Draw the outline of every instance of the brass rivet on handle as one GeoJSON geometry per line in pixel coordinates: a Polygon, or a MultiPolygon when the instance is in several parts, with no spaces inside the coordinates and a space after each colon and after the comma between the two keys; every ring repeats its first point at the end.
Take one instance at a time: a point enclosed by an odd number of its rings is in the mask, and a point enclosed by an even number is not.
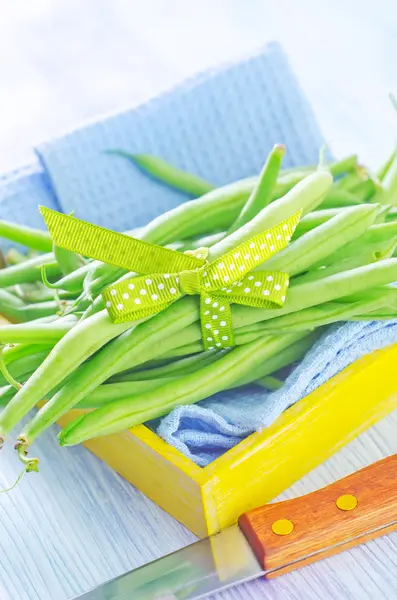
{"type": "Polygon", "coordinates": [[[272,526],[272,530],[276,535],[285,536],[283,535],[288,535],[293,532],[294,527],[293,523],[290,520],[286,519],[281,519],[274,522],[273,522],[272,526]]]}
{"type": "Polygon", "coordinates": [[[347,511],[353,510],[357,506],[358,502],[356,497],[353,495],[347,494],[345,495],[341,495],[336,501],[336,505],[340,510],[347,511]]]}

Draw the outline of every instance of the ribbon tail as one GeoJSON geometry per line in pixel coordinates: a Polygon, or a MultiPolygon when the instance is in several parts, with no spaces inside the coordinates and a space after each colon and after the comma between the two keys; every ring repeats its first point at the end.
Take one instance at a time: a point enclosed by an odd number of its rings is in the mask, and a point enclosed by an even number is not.
{"type": "Polygon", "coordinates": [[[224,298],[220,298],[215,294],[202,293],[200,300],[200,308],[202,335],[203,342],[205,350],[219,349],[234,346],[235,344],[232,323],[232,319],[231,308],[228,300],[224,298]]]}
{"type": "Polygon", "coordinates": [[[106,308],[113,322],[120,323],[148,317],[156,314],[166,308],[181,297],[182,295],[179,285],[179,278],[178,274],[172,274],[166,275],[160,274],[156,274],[149,277],[145,276],[135,277],[119,281],[105,289],[102,294],[106,308]]]}
{"type": "Polygon", "coordinates": [[[71,216],[40,206],[40,210],[55,245],[91,258],[144,275],[152,273],[169,273],[198,268],[203,265],[205,261],[194,256],[189,256],[170,249],[136,239],[81,220],[71,216]]]}

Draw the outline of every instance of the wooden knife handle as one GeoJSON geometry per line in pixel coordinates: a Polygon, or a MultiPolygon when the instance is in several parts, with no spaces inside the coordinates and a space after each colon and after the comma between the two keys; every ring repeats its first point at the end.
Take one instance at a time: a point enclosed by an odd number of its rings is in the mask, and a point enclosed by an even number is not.
{"type": "Polygon", "coordinates": [[[272,571],[265,577],[272,578],[350,548],[397,529],[397,455],[393,455],[352,474],[326,487],[307,495],[290,500],[266,505],[248,512],[240,517],[239,524],[263,568],[272,571]]]}

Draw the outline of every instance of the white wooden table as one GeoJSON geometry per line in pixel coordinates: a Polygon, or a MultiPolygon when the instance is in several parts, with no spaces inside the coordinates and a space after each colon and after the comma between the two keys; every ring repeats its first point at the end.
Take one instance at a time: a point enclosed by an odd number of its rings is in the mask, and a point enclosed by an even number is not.
{"type": "MultiPolygon", "coordinates": [[[[331,3],[301,0],[293,15],[294,0],[275,3],[268,0],[205,0],[195,3],[184,0],[111,0],[70,0],[66,3],[53,0],[37,0],[27,3],[8,3],[2,10],[0,25],[0,172],[30,159],[30,147],[48,136],[59,133],[82,120],[141,101],[198,70],[249,51],[274,38],[282,41],[304,88],[312,102],[325,135],[337,153],[359,150],[363,160],[376,166],[391,149],[397,127],[397,119],[388,104],[387,93],[397,89],[397,72],[394,59],[397,53],[397,8],[394,0],[363,1],[335,0],[331,3]]],[[[42,459],[42,474],[26,476],[13,493],[0,495],[0,600],[66,600],[105,580],[191,542],[195,537],[83,448],[59,449],[53,428],[38,444],[37,452],[42,459]]],[[[255,582],[215,596],[220,599],[320,600],[392,600],[397,598],[397,534],[391,535],[270,582],[255,582]]],[[[391,415],[282,495],[288,497],[313,490],[397,450],[397,415],[391,415]]],[[[0,488],[12,484],[21,469],[9,444],[0,454],[0,488]]]]}

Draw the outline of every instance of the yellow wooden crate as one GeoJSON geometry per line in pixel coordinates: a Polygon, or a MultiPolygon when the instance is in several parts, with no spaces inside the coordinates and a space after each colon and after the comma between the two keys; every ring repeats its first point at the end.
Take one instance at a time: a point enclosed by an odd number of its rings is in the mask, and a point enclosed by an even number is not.
{"type": "MultiPolygon", "coordinates": [[[[397,354],[397,345],[375,352],[357,361],[289,409],[271,426],[260,432],[253,434],[206,467],[200,468],[142,424],[120,434],[95,439],[85,443],[88,448],[170,514],[200,537],[214,533],[234,523],[241,513],[271,500],[295,481],[324,461],[358,435],[397,407],[397,380],[394,376],[397,354]]],[[[59,422],[64,425],[77,415],[78,411],[73,411],[59,422]]]]}

